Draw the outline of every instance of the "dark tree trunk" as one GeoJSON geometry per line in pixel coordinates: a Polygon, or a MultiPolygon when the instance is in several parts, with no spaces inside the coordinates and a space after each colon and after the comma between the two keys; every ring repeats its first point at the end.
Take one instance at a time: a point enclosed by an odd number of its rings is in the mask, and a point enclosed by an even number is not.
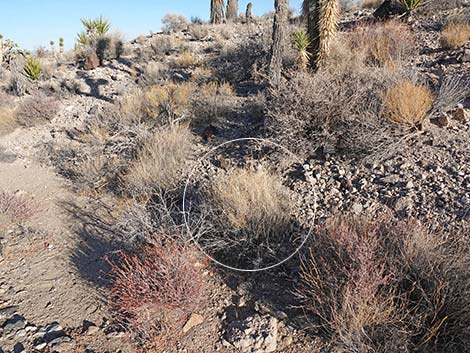
{"type": "Polygon", "coordinates": [[[271,51],[270,72],[269,74],[270,84],[275,87],[279,85],[281,78],[282,66],[282,62],[285,46],[286,29],[288,17],[288,12],[289,0],[275,0],[275,11],[273,27],[273,42],[271,51]]]}
{"type": "Polygon", "coordinates": [[[238,0],[228,0],[227,4],[226,13],[226,17],[227,21],[234,21],[238,16],[238,0]]]}
{"type": "Polygon", "coordinates": [[[252,4],[251,2],[247,4],[246,13],[245,12],[246,22],[249,23],[252,19],[252,4]]]}
{"type": "Polygon", "coordinates": [[[211,0],[211,11],[210,22],[213,24],[219,24],[224,22],[224,1],[222,0],[211,0]]]}

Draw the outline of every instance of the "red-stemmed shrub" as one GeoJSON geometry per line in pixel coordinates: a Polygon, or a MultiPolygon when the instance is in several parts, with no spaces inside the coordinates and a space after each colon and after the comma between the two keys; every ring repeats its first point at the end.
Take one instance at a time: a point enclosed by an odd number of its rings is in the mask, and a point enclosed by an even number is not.
{"type": "Polygon", "coordinates": [[[205,281],[201,269],[197,266],[199,259],[197,252],[192,247],[173,240],[167,240],[147,246],[141,253],[121,253],[116,260],[108,260],[111,267],[110,274],[112,281],[110,293],[110,306],[115,315],[116,320],[129,334],[139,347],[147,351],[151,349],[163,349],[176,340],[181,332],[181,328],[189,316],[199,305],[203,296],[205,285],[205,281]]]}
{"type": "Polygon", "coordinates": [[[399,221],[387,213],[375,218],[338,218],[329,222],[319,230],[318,234],[310,244],[302,268],[302,283],[299,292],[309,319],[315,318],[318,326],[331,337],[333,342],[345,351],[366,353],[385,352],[391,353],[406,352],[462,352],[470,343],[468,329],[470,322],[470,300],[468,294],[470,287],[469,253],[455,244],[444,243],[440,239],[441,234],[433,234],[416,220],[399,221]]]}

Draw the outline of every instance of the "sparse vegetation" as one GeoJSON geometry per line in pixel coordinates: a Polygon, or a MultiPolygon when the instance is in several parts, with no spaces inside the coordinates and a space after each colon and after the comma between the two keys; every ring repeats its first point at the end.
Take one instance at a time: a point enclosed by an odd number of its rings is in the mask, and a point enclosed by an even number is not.
{"type": "Polygon", "coordinates": [[[39,94],[36,94],[31,96],[24,99],[19,106],[16,111],[16,118],[19,124],[27,127],[37,125],[43,123],[48,122],[53,119],[58,111],[59,107],[59,103],[56,99],[39,94]]]}
{"type": "Polygon", "coordinates": [[[157,130],[152,138],[145,143],[136,160],[131,166],[129,172],[126,177],[126,184],[130,192],[139,195],[151,195],[158,192],[165,191],[171,191],[177,187],[180,183],[179,175],[183,170],[193,152],[193,137],[188,129],[182,126],[174,126],[157,130]]]}
{"type": "Polygon", "coordinates": [[[0,190],[0,215],[5,215],[13,220],[22,222],[30,219],[33,215],[37,213],[37,206],[33,200],[25,195],[21,195],[12,193],[2,190],[0,190]]]}

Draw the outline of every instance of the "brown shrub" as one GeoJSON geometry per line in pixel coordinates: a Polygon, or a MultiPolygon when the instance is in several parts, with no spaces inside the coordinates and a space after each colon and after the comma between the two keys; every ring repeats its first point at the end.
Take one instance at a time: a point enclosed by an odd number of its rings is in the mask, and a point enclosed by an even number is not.
{"type": "Polygon", "coordinates": [[[194,24],[189,27],[189,35],[190,33],[192,39],[194,40],[201,41],[205,39],[209,34],[208,26],[203,24],[194,24]]]}
{"type": "Polygon", "coordinates": [[[360,69],[360,70],[332,72],[319,72],[314,75],[306,73],[296,73],[272,95],[266,106],[267,116],[266,126],[269,132],[281,143],[300,154],[312,154],[320,147],[330,150],[338,149],[352,155],[368,155],[378,150],[389,141],[394,138],[393,126],[385,119],[381,118],[383,91],[387,89],[393,80],[392,74],[388,70],[373,68],[360,69]]]}
{"type": "Polygon", "coordinates": [[[173,65],[177,68],[184,69],[189,68],[195,66],[198,62],[196,57],[195,54],[187,50],[185,50],[175,59],[173,65]]]}
{"type": "Polygon", "coordinates": [[[442,30],[441,35],[441,44],[444,48],[453,49],[463,46],[466,42],[470,40],[470,24],[466,23],[459,23],[451,22],[442,30]]]}
{"type": "Polygon", "coordinates": [[[392,121],[405,126],[415,127],[421,125],[430,110],[431,110],[433,102],[433,97],[431,92],[426,86],[418,85],[409,80],[402,80],[387,90],[384,97],[384,113],[386,117],[392,121]]]}
{"type": "Polygon", "coordinates": [[[357,27],[350,34],[351,46],[357,50],[364,51],[367,65],[382,66],[394,68],[398,66],[403,61],[413,56],[416,52],[415,38],[407,25],[397,21],[387,21],[389,22],[357,27]]]}
{"type": "Polygon", "coordinates": [[[188,317],[200,304],[204,294],[205,282],[201,271],[194,265],[199,261],[197,252],[193,249],[174,240],[166,239],[144,249],[140,254],[124,253],[115,261],[109,261],[111,266],[110,275],[112,282],[109,298],[109,303],[117,321],[129,333],[131,337],[143,351],[147,352],[153,349],[161,351],[169,348],[180,337],[183,324],[188,317]]]}
{"type": "Polygon", "coordinates": [[[162,27],[162,31],[167,33],[172,32],[177,32],[186,29],[188,26],[188,21],[186,17],[182,15],[174,14],[166,14],[162,19],[161,21],[163,26],[162,27]]]}
{"type": "Polygon", "coordinates": [[[12,109],[4,108],[0,108],[0,136],[7,134],[12,131],[17,127],[18,123],[17,123],[15,111],[12,109]]]}
{"type": "Polygon", "coordinates": [[[231,85],[225,82],[224,83],[210,82],[202,84],[193,99],[193,112],[194,114],[193,121],[196,125],[200,125],[204,126],[213,123],[226,114],[229,113],[232,107],[230,100],[236,96],[234,91],[231,85]]]}
{"type": "Polygon", "coordinates": [[[153,56],[158,58],[164,55],[169,55],[171,52],[174,46],[172,36],[168,35],[159,35],[152,41],[151,46],[153,56]]]}
{"type": "Polygon", "coordinates": [[[180,181],[180,174],[187,162],[191,157],[194,147],[193,136],[187,127],[178,126],[164,128],[157,130],[153,137],[145,143],[136,160],[131,166],[128,173],[125,178],[126,188],[132,193],[151,196],[157,191],[168,191],[177,187],[180,181]]]}
{"type": "Polygon", "coordinates": [[[17,119],[20,125],[27,126],[32,126],[43,123],[48,122],[54,118],[57,113],[59,109],[59,103],[56,99],[52,97],[48,97],[40,94],[36,94],[24,99],[20,104],[16,111],[17,119]]]}
{"type": "Polygon", "coordinates": [[[364,352],[457,352],[468,344],[469,338],[464,332],[470,321],[469,300],[464,294],[470,285],[468,265],[469,254],[446,245],[439,240],[439,234],[429,234],[426,228],[414,220],[398,221],[386,213],[374,218],[341,218],[332,220],[320,229],[319,233],[309,245],[307,254],[302,266],[302,285],[299,292],[304,302],[304,308],[318,318],[321,326],[331,334],[337,345],[349,351],[364,352]]]}

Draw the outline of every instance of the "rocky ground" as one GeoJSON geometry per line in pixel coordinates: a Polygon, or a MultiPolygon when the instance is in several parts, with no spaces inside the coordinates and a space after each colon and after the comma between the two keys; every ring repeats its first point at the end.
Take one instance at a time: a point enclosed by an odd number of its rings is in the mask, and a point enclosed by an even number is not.
{"type": "MultiPolygon", "coordinates": [[[[34,216],[26,222],[5,221],[0,227],[0,352],[133,352],[125,334],[113,327],[106,303],[106,285],[104,256],[118,250],[111,240],[111,218],[116,201],[110,195],[101,197],[79,192],[57,167],[55,151],[81,145],[79,138],[85,123],[125,93],[139,87],[143,78],[141,63],[133,64],[135,54],[146,50],[157,35],[138,38],[127,45],[131,54],[120,60],[112,60],[103,67],[88,71],[72,63],[63,63],[48,83],[52,87],[60,86],[61,82],[75,82],[80,88],[77,94],[67,92],[61,97],[59,114],[47,124],[29,128],[18,128],[13,132],[0,138],[0,189],[29,197],[35,204],[34,216]]],[[[363,213],[386,206],[402,216],[413,216],[441,225],[449,236],[468,236],[470,214],[470,99],[447,113],[423,132],[410,137],[406,146],[386,161],[365,163],[354,162],[343,156],[329,153],[302,161],[302,176],[293,183],[292,188],[308,206],[298,211],[304,221],[314,218],[320,222],[339,212],[363,213]]],[[[291,303],[293,284],[286,284],[282,276],[289,271],[287,264],[274,274],[251,275],[210,268],[207,274],[210,284],[208,299],[202,310],[191,315],[182,330],[184,334],[172,351],[179,352],[320,352],[329,344],[320,337],[304,333],[305,323],[297,319],[298,311],[291,303]]],[[[430,17],[412,19],[412,26],[420,40],[420,52],[412,64],[432,80],[447,73],[457,73],[470,79],[470,47],[444,51],[439,49],[439,25],[446,12],[430,17]]],[[[247,113],[245,108],[256,100],[256,87],[250,79],[235,86],[237,114],[227,119],[206,146],[202,137],[199,142],[202,150],[233,138],[254,136],[262,120],[247,113]]],[[[197,48],[198,55],[208,62],[220,55],[211,39],[189,40],[189,33],[181,32],[173,35],[189,48],[197,48]]],[[[230,40],[236,42],[246,36],[258,36],[265,31],[263,24],[253,24],[247,29],[236,31],[230,40]]],[[[342,24],[370,16],[370,12],[347,13],[342,24]]],[[[188,72],[176,69],[172,73],[173,80],[185,80],[188,72]]]]}

